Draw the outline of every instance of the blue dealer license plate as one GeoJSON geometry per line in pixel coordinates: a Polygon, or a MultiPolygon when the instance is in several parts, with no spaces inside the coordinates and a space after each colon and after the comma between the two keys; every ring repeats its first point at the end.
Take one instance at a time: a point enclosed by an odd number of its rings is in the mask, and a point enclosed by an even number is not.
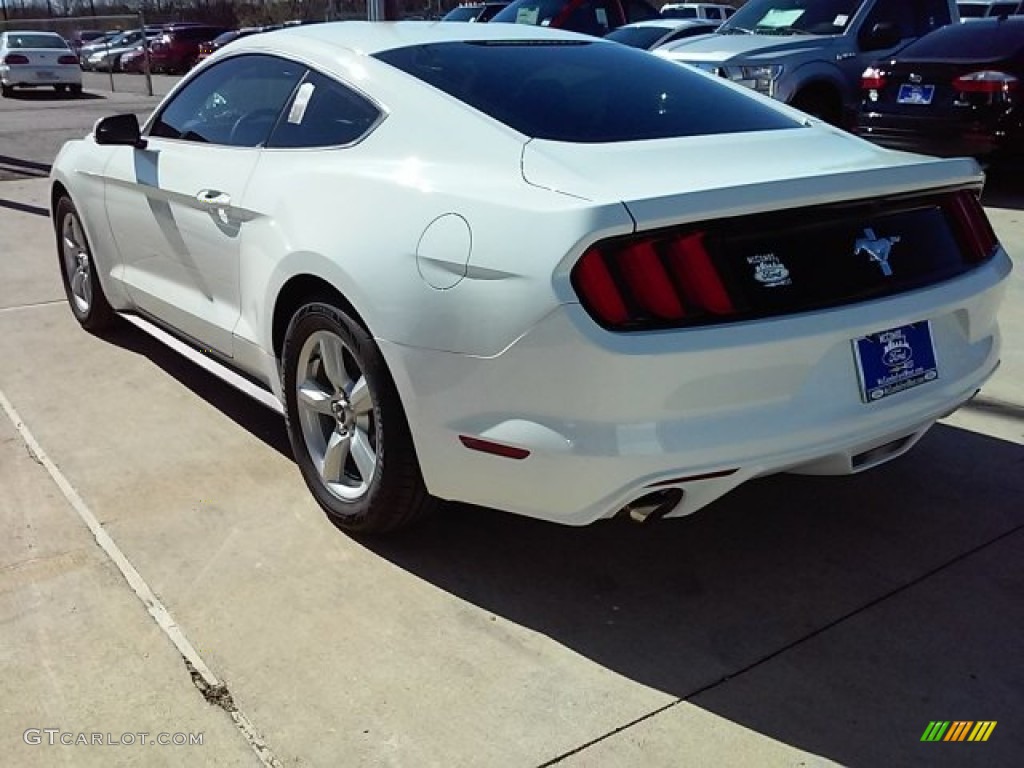
{"type": "Polygon", "coordinates": [[[862,398],[864,402],[873,402],[938,378],[938,371],[929,323],[924,321],[855,339],[853,344],[857,365],[862,398]]]}
{"type": "Polygon", "coordinates": [[[924,85],[902,84],[899,89],[897,97],[897,102],[901,104],[928,105],[932,102],[935,89],[935,85],[924,85]]]}

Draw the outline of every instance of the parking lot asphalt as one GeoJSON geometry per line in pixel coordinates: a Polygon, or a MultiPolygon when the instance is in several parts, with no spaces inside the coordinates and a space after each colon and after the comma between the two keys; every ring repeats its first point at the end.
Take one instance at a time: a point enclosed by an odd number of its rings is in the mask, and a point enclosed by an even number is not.
{"type": "MultiPolygon", "coordinates": [[[[366,542],[343,536],[326,521],[298,477],[280,419],[127,325],[103,339],[81,332],[65,305],[46,211],[47,181],[15,170],[0,186],[0,519],[7,535],[0,540],[0,754],[9,765],[566,766],[796,765],[1017,766],[1024,751],[1024,600],[1024,195],[1007,179],[990,188],[985,199],[998,233],[1017,263],[1002,316],[1005,339],[1002,369],[974,402],[937,426],[912,453],[873,472],[847,478],[775,477],[751,483],[692,517],[644,529],[614,521],[574,530],[457,504],[400,540],[366,542]],[[129,732],[203,734],[203,745],[50,745],[27,743],[30,728],[120,737],[129,732]],[[986,743],[921,743],[921,734],[932,720],[995,720],[998,724],[986,743]],[[154,618],[160,611],[226,688],[210,695],[154,618]],[[122,577],[127,562],[145,588],[122,577]]],[[[102,103],[25,99],[0,101],[0,168],[45,169],[59,145],[109,110],[147,112],[153,100],[120,94],[102,103]],[[39,138],[24,135],[32,124],[48,126],[39,138]]]]}

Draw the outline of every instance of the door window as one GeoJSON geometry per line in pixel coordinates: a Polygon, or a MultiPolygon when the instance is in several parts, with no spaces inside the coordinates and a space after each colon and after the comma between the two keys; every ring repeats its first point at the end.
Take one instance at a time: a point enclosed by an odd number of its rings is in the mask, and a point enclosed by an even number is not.
{"type": "Polygon", "coordinates": [[[321,74],[310,71],[306,78],[296,90],[283,117],[278,123],[266,146],[277,148],[317,147],[336,146],[352,144],[364,136],[379,120],[381,113],[369,100],[345,86],[321,74]]]}
{"type": "Polygon", "coordinates": [[[280,58],[264,55],[247,55],[230,58],[206,70],[189,82],[160,113],[149,131],[152,136],[239,147],[256,147],[265,142],[285,105],[307,70],[304,66],[280,58]]]}

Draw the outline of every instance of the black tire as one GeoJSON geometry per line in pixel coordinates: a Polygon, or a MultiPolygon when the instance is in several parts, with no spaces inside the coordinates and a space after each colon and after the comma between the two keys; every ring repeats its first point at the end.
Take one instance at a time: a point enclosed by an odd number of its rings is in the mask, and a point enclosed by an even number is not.
{"type": "Polygon", "coordinates": [[[12,86],[0,86],[0,95],[4,98],[8,98],[12,96],[14,90],[12,86]]]}
{"type": "Polygon", "coordinates": [[[812,87],[797,94],[791,102],[791,106],[835,126],[839,126],[842,121],[842,106],[838,97],[823,89],[812,87]]]}
{"type": "Polygon", "coordinates": [[[69,305],[76,319],[83,328],[94,333],[102,332],[112,326],[116,319],[116,314],[108,302],[97,275],[93,255],[77,210],[69,197],[62,195],[55,208],[55,228],[58,263],[69,305]],[[82,261],[75,256],[76,250],[80,255],[84,249],[85,269],[81,279],[88,282],[88,301],[84,305],[72,288],[73,275],[81,269],[82,261]],[[77,234],[72,234],[73,244],[65,241],[65,228],[77,226],[77,234]]]}
{"type": "Polygon", "coordinates": [[[77,96],[81,95],[83,91],[83,86],[80,84],[73,84],[69,86],[71,94],[77,96]]]}
{"type": "Polygon", "coordinates": [[[342,531],[357,534],[384,534],[408,527],[434,509],[438,503],[426,491],[401,400],[378,347],[361,326],[329,302],[314,301],[301,307],[293,316],[287,329],[282,355],[282,377],[288,433],[295,458],[309,489],[332,522],[342,531]],[[339,480],[333,483],[325,479],[317,463],[327,464],[328,447],[335,439],[345,444],[339,470],[339,480]],[[304,386],[331,399],[332,416],[304,404],[300,410],[298,387],[300,368],[304,386]],[[332,384],[324,344],[335,345],[341,370],[352,386],[332,384]],[[363,445],[373,447],[373,465],[367,480],[354,456],[357,431],[363,445]],[[362,379],[370,400],[360,399],[364,411],[360,417],[355,397],[348,398],[362,379]]]}
{"type": "Polygon", "coordinates": [[[67,90],[67,85],[55,85],[54,90],[58,93],[62,94],[66,92],[67,90]]]}

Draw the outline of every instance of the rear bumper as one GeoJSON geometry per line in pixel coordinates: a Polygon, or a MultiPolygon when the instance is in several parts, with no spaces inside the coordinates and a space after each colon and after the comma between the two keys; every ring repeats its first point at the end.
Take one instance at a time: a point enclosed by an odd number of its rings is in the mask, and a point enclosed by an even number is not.
{"type": "Polygon", "coordinates": [[[854,128],[854,133],[877,144],[889,148],[942,157],[952,157],[965,156],[983,158],[1009,150],[1017,149],[1022,133],[1020,125],[994,119],[987,121],[927,120],[869,113],[861,113],[854,128]]]}
{"type": "Polygon", "coordinates": [[[379,341],[404,401],[426,484],[434,495],[580,526],[608,516],[655,489],[681,488],[685,497],[669,516],[691,514],[750,478],[785,471],[813,474],[847,474],[868,469],[908,451],[934,422],[968,400],[998,366],[999,338],[995,315],[1011,263],[1002,252],[993,262],[948,283],[893,298],[799,316],[688,331],[611,334],[598,329],[578,305],[563,305],[497,357],[483,358],[416,349],[379,341]],[[939,363],[939,379],[868,405],[861,401],[851,342],[853,338],[928,318],[939,363]],[[519,461],[469,450],[458,441],[461,434],[527,449],[531,455],[519,461]]]}
{"type": "Polygon", "coordinates": [[[10,66],[0,65],[0,81],[4,86],[23,87],[41,87],[45,86],[81,84],[82,80],[82,74],[80,68],[76,66],[58,65],[51,67],[38,67],[26,65],[10,66]]]}

